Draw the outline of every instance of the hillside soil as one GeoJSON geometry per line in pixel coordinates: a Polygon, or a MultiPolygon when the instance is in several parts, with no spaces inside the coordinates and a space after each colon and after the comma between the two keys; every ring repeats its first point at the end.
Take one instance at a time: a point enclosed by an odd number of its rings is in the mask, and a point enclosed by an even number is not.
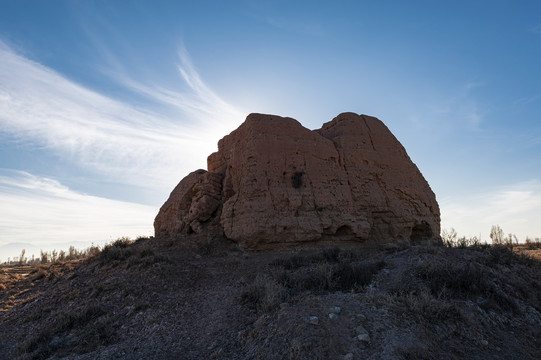
{"type": "Polygon", "coordinates": [[[224,239],[192,235],[179,239],[141,239],[133,243],[120,239],[90,259],[53,264],[0,268],[0,359],[345,359],[541,359],[541,262],[527,255],[527,248],[518,254],[504,247],[447,248],[443,247],[332,247],[274,252],[247,253],[224,239]]]}

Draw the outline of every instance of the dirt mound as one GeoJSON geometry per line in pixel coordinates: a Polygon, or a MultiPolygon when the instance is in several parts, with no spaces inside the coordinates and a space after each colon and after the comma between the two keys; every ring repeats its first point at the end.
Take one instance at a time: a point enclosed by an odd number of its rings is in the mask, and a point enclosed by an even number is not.
{"type": "Polygon", "coordinates": [[[247,253],[226,240],[194,235],[180,241],[141,239],[134,243],[117,241],[92,258],[84,261],[40,266],[12,275],[3,267],[0,295],[0,358],[21,359],[71,358],[86,359],[104,358],[203,359],[473,359],[538,359],[541,352],[541,264],[502,247],[445,248],[432,246],[359,248],[355,247],[305,249],[301,251],[247,253]]]}

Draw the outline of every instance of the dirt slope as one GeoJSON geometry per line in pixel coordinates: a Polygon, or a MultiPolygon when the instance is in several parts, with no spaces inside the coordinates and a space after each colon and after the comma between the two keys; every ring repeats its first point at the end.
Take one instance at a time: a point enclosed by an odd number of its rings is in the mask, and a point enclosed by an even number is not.
{"type": "Polygon", "coordinates": [[[499,247],[453,249],[441,247],[381,248],[332,248],[270,253],[246,253],[222,239],[208,239],[193,235],[183,240],[142,239],[132,244],[120,241],[88,260],[34,268],[11,275],[2,270],[0,293],[0,358],[43,359],[151,358],[156,359],[524,359],[541,359],[541,263],[499,247]]]}

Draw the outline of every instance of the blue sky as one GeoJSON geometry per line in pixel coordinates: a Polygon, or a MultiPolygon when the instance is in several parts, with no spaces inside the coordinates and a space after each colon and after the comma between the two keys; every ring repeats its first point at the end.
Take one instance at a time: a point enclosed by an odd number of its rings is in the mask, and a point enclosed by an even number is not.
{"type": "Polygon", "coordinates": [[[46,248],[75,241],[100,244],[120,236],[151,235],[154,215],[178,181],[192,170],[206,167],[206,156],[216,150],[216,141],[236,128],[251,111],[294,117],[307,127],[315,129],[344,110],[378,116],[400,140],[435,192],[442,211],[442,228],[454,227],[460,235],[489,237],[490,225],[497,224],[520,237],[541,237],[541,3],[537,1],[478,0],[464,1],[51,1],[0,1],[0,244],[21,243],[46,248]]]}

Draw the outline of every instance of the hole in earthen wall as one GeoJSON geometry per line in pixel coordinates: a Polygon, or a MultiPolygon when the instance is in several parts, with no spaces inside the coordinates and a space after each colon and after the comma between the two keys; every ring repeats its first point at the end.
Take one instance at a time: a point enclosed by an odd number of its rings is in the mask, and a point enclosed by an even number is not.
{"type": "Polygon", "coordinates": [[[432,239],[433,236],[432,231],[428,223],[424,222],[417,224],[412,228],[411,236],[410,237],[410,242],[413,244],[418,244],[428,240],[432,239]]]}
{"type": "Polygon", "coordinates": [[[336,230],[335,235],[338,236],[344,236],[351,235],[353,232],[350,226],[346,225],[343,225],[336,230]]]}
{"type": "Polygon", "coordinates": [[[292,175],[291,180],[292,178],[292,184],[294,188],[299,188],[301,187],[303,182],[302,180],[303,172],[296,172],[292,175]]]}

